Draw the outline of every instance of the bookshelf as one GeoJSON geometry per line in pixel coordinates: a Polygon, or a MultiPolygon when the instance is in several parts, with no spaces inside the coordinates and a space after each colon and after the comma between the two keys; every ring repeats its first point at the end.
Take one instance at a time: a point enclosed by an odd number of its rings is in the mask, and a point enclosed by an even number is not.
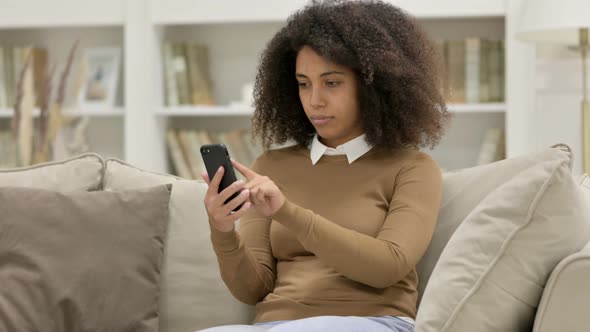
{"type": "MultiPolygon", "coordinates": [[[[125,157],[121,142],[124,138],[123,124],[126,112],[124,106],[125,94],[122,85],[124,81],[124,71],[119,72],[120,81],[116,95],[115,106],[108,109],[78,109],[75,105],[75,97],[73,91],[78,83],[81,69],[79,64],[85,48],[116,46],[124,49],[124,31],[123,8],[114,1],[107,1],[104,8],[100,9],[93,5],[84,7],[82,3],[61,0],[51,3],[52,9],[43,1],[14,2],[15,6],[6,7],[11,14],[10,19],[2,7],[0,30],[0,47],[19,47],[33,45],[47,50],[49,66],[55,66],[55,76],[51,83],[57,90],[58,78],[65,65],[70,48],[79,39],[79,45],[66,86],[65,104],[61,111],[67,116],[86,116],[91,119],[87,134],[88,143],[95,152],[120,158],[125,157]],[[31,11],[30,8],[42,8],[38,11],[31,11]],[[14,18],[20,18],[17,22],[14,18]]],[[[12,108],[0,108],[0,122],[5,122],[1,128],[9,127],[13,112],[12,108]]],[[[39,110],[33,110],[33,116],[38,116],[39,110]]]]}
{"type": "MultiPolygon", "coordinates": [[[[200,130],[230,130],[248,127],[253,108],[246,105],[232,105],[240,98],[242,85],[253,82],[256,73],[258,57],[265,44],[283,24],[288,15],[304,5],[305,0],[254,0],[244,1],[222,0],[111,0],[95,4],[84,4],[71,0],[55,0],[49,5],[40,0],[26,0],[7,10],[0,9],[0,43],[31,43],[48,46],[51,57],[64,59],[70,44],[79,36],[83,47],[120,45],[124,51],[115,108],[104,112],[79,110],[77,114],[91,116],[90,141],[93,150],[106,156],[120,158],[140,167],[160,172],[172,172],[165,134],[169,128],[200,130]],[[193,42],[208,46],[215,106],[186,105],[166,106],[162,45],[167,42],[193,42]],[[29,13],[24,8],[47,8],[29,13]]],[[[527,85],[531,76],[530,63],[534,57],[530,46],[517,42],[512,35],[519,18],[521,0],[507,2],[502,0],[389,0],[416,16],[433,38],[458,39],[470,37],[505,39],[506,96],[504,102],[448,104],[455,117],[440,146],[431,153],[447,170],[471,166],[477,161],[478,151],[487,130],[494,127],[505,128],[507,157],[532,150],[527,133],[531,132],[530,117],[533,107],[526,94],[533,92],[527,85]]],[[[10,110],[0,108],[0,127],[10,119],[10,110]]]]}

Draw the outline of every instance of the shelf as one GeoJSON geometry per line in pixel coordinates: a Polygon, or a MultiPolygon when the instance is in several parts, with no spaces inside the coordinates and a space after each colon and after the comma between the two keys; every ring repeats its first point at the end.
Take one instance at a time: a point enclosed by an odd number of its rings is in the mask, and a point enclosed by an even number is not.
{"type": "Polygon", "coordinates": [[[0,13],[0,29],[29,28],[40,28],[74,26],[124,26],[124,10],[125,2],[118,0],[105,0],[92,2],[75,0],[53,0],[49,1],[23,0],[17,1],[8,1],[10,4],[3,4],[0,13]]]}
{"type": "MultiPolygon", "coordinates": [[[[125,114],[123,108],[119,107],[115,107],[110,109],[94,109],[80,110],[64,109],[63,114],[71,116],[77,116],[100,117],[121,117],[125,114]]],[[[5,108],[0,108],[0,118],[12,118],[13,114],[13,110],[5,108]]],[[[39,115],[39,110],[35,109],[33,112],[33,116],[36,117],[39,115]]]]}
{"type": "Polygon", "coordinates": [[[484,113],[505,113],[507,108],[505,103],[476,103],[472,104],[448,104],[447,108],[450,112],[459,114],[460,113],[467,113],[471,114],[484,113]]]}
{"type": "Polygon", "coordinates": [[[227,116],[251,116],[253,113],[253,107],[234,105],[236,106],[204,106],[182,105],[184,106],[166,107],[158,111],[157,110],[157,115],[162,116],[176,117],[180,116],[193,117],[227,116]]]}
{"type": "MultiPolygon", "coordinates": [[[[165,107],[155,113],[160,116],[179,117],[200,117],[223,116],[251,116],[253,113],[253,108],[246,106],[204,106],[182,105],[184,106],[165,107]]],[[[506,109],[506,105],[503,103],[484,103],[480,104],[451,104],[447,105],[449,111],[453,113],[468,113],[472,114],[483,113],[505,113],[506,109]]]]}
{"type": "MultiPolygon", "coordinates": [[[[236,23],[249,22],[271,22],[284,21],[292,14],[306,5],[307,0],[292,0],[288,1],[266,0],[233,1],[227,0],[151,0],[150,4],[153,23],[165,25],[198,24],[236,23]]],[[[459,18],[482,17],[499,17],[504,16],[506,11],[504,1],[492,0],[424,0],[420,1],[410,0],[388,0],[392,3],[399,6],[411,14],[419,18],[459,18]]]]}

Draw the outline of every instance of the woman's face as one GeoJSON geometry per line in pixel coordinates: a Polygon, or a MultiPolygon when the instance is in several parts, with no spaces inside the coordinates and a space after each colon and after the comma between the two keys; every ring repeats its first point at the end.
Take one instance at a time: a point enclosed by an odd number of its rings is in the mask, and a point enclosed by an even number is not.
{"type": "Polygon", "coordinates": [[[296,61],[296,78],[299,84],[299,96],[306,115],[316,130],[322,143],[330,147],[335,147],[359,136],[364,132],[361,122],[357,91],[357,82],[356,75],[350,68],[332,63],[324,59],[309,47],[305,46],[299,51],[296,61]]]}

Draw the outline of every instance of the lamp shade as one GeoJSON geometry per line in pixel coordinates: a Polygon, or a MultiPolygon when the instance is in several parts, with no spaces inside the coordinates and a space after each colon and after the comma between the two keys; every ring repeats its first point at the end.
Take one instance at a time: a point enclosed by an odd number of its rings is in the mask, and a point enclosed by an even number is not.
{"type": "Polygon", "coordinates": [[[590,28],[590,0],[526,0],[522,9],[522,17],[517,36],[521,40],[537,42],[558,43],[574,45],[579,43],[579,28],[590,28]]]}

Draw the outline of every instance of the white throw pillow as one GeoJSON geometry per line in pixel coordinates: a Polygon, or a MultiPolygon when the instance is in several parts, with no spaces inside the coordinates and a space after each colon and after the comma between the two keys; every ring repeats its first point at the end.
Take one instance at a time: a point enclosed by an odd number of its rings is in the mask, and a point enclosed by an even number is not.
{"type": "Polygon", "coordinates": [[[524,170],[545,161],[568,158],[571,167],[571,152],[567,146],[556,145],[560,148],[548,148],[538,152],[524,155],[480,166],[449,172],[443,174],[443,193],[436,227],[429,247],[417,266],[419,281],[418,288],[420,300],[432,272],[445,246],[454,232],[468,215],[487,195],[500,186],[513,178],[524,170]]]}
{"type": "Polygon", "coordinates": [[[210,230],[203,200],[208,186],[202,181],[194,181],[182,179],[169,175],[157,174],[141,170],[114,159],[107,159],[104,180],[104,190],[117,191],[149,187],[160,184],[172,183],[173,187],[169,206],[170,220],[166,239],[162,272],[160,307],[160,332],[182,332],[193,331],[217,325],[238,324],[247,324],[253,321],[254,307],[238,302],[231,294],[221,279],[217,262],[210,240],[210,230]]]}
{"type": "Polygon", "coordinates": [[[102,179],[102,174],[104,166],[104,162],[99,155],[91,153],[86,153],[67,160],[37,164],[33,166],[0,170],[0,186],[9,186],[26,187],[61,191],[65,192],[72,191],[90,191],[99,189],[102,179]]]}
{"type": "Polygon", "coordinates": [[[569,167],[570,157],[562,152],[559,158],[538,163],[527,168],[489,194],[468,216],[455,232],[442,253],[426,288],[416,320],[416,332],[500,331],[504,332],[532,330],[535,312],[540,300],[544,286],[552,270],[563,258],[581,249],[590,240],[590,207],[582,190],[572,175],[569,167]]]}

